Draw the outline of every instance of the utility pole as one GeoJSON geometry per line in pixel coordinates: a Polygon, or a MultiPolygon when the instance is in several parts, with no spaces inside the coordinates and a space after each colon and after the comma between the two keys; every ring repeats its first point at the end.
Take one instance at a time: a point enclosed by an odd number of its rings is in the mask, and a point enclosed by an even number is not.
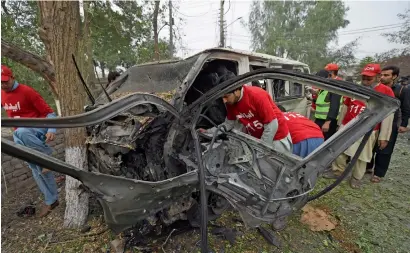
{"type": "Polygon", "coordinates": [[[159,1],[155,1],[155,4],[153,16],[153,21],[154,39],[154,48],[155,60],[158,61],[160,60],[159,52],[158,37],[159,32],[158,29],[158,21],[159,7],[160,1],[158,0],[159,1]]]}
{"type": "Polygon", "coordinates": [[[173,57],[174,46],[173,41],[173,24],[172,9],[172,2],[173,1],[169,0],[169,38],[170,36],[169,45],[169,53],[172,60],[173,57]]]}
{"type": "Polygon", "coordinates": [[[225,47],[225,37],[224,20],[224,0],[221,0],[220,3],[220,17],[219,17],[220,41],[219,46],[221,47],[225,47]]]}

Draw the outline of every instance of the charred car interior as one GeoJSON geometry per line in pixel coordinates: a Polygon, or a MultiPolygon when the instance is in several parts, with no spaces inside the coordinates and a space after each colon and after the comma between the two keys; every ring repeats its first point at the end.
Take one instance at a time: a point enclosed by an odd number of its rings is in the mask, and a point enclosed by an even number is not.
{"type": "MultiPolygon", "coordinates": [[[[167,226],[178,220],[188,220],[192,226],[206,227],[206,223],[222,214],[228,207],[232,207],[239,212],[245,224],[251,227],[257,227],[263,223],[271,223],[278,219],[288,216],[311,200],[329,191],[341,181],[355,161],[355,156],[345,173],[335,183],[314,196],[308,195],[314,188],[319,177],[338,155],[372,129],[375,125],[397,109],[399,105],[396,100],[366,88],[342,81],[324,79],[298,71],[273,68],[262,68],[243,74],[235,61],[203,59],[205,63],[200,65],[200,71],[193,77],[188,73],[186,78],[176,77],[181,82],[171,103],[151,94],[143,93],[131,93],[107,103],[102,96],[95,105],[81,115],[51,119],[2,119],[2,127],[48,127],[63,128],[86,127],[88,135],[86,144],[89,152],[89,167],[87,171],[72,166],[62,161],[6,140],[2,138],[2,152],[73,177],[81,181],[86,188],[97,195],[103,209],[106,222],[116,233],[136,225],[142,227],[146,233],[160,226],[167,226]],[[275,90],[275,81],[260,80],[279,80],[300,85],[300,89],[305,85],[311,85],[353,98],[367,101],[367,109],[310,155],[303,159],[294,155],[277,152],[268,145],[242,132],[240,125],[228,133],[221,129],[213,136],[199,134],[196,129],[217,126],[225,120],[226,110],[221,98],[226,92],[243,85],[264,84],[266,89],[275,90]],[[220,77],[229,72],[237,76],[226,80],[220,77]]],[[[129,73],[125,73],[107,90],[110,95],[123,88],[129,73]]],[[[294,93],[303,92],[298,88],[292,88],[294,93]]],[[[200,55],[192,62],[199,61],[200,55]]],[[[206,229],[202,236],[206,238],[206,229]]]]}

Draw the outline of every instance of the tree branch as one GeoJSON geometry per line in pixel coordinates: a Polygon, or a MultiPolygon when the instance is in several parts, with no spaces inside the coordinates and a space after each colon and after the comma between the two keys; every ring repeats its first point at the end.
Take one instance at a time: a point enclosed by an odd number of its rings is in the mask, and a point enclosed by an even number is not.
{"type": "Polygon", "coordinates": [[[21,64],[38,73],[49,83],[52,92],[56,99],[58,99],[58,95],[56,85],[56,80],[55,76],[54,67],[48,62],[39,56],[26,51],[2,39],[1,40],[1,48],[2,56],[6,57],[21,64]]]}
{"type": "Polygon", "coordinates": [[[1,1],[1,5],[5,14],[8,15],[9,15],[9,14],[8,10],[6,6],[6,2],[7,1],[3,0],[1,1]]]}

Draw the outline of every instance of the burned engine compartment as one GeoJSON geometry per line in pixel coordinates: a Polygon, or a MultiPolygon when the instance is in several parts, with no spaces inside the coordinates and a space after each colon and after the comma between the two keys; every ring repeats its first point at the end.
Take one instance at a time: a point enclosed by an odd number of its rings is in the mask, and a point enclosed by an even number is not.
{"type": "MultiPolygon", "coordinates": [[[[231,205],[241,212],[243,218],[254,212],[254,217],[249,217],[245,219],[247,225],[256,226],[263,222],[269,222],[279,217],[289,215],[294,205],[302,206],[306,203],[307,195],[303,194],[304,198],[300,197],[301,193],[306,193],[314,187],[309,183],[304,182],[304,178],[297,173],[285,172],[283,168],[296,165],[269,155],[268,148],[258,140],[249,141],[249,137],[235,129],[233,133],[226,133],[221,136],[201,136],[201,148],[206,171],[206,183],[208,187],[208,211],[211,220],[216,218],[231,205]],[[269,202],[267,196],[274,198],[289,198],[289,202],[269,202]],[[284,178],[287,184],[282,186],[279,182],[284,178]]],[[[185,138],[181,138],[176,143],[179,149],[164,156],[164,148],[173,119],[169,114],[165,113],[141,123],[131,115],[121,115],[99,125],[87,128],[90,135],[87,140],[89,153],[89,167],[92,172],[121,176],[132,179],[155,182],[174,178],[189,172],[198,171],[198,160],[194,152],[194,144],[188,130],[178,126],[179,135],[186,134],[185,138]],[[166,159],[172,159],[174,166],[165,166],[166,159]],[[108,134],[115,131],[114,135],[108,134]]],[[[199,226],[199,204],[197,189],[192,192],[191,196],[185,196],[158,212],[146,218],[146,223],[154,230],[155,226],[168,225],[178,220],[189,220],[193,226],[199,226]]]]}
{"type": "MultiPolygon", "coordinates": [[[[192,166],[188,166],[183,160],[187,161],[189,164],[197,162],[195,156],[190,150],[194,150],[192,141],[189,137],[189,130],[185,129],[168,113],[159,111],[152,107],[145,106],[145,108],[133,109],[134,113],[130,111],[119,115],[101,124],[87,127],[87,137],[89,169],[93,172],[125,177],[131,179],[155,182],[169,179],[197,169],[192,166]],[[174,148],[170,153],[167,149],[164,155],[164,149],[169,143],[169,131],[171,127],[177,128],[180,134],[183,133],[187,135],[177,141],[172,140],[172,145],[176,144],[188,151],[181,158],[174,148]],[[150,114],[151,117],[140,117],[142,112],[150,114]],[[170,160],[173,162],[173,166],[167,166],[170,160]]],[[[189,218],[192,225],[199,226],[199,202],[198,193],[194,191],[193,196],[188,196],[146,219],[143,223],[152,227],[164,225],[168,225],[177,220],[185,220],[189,218]]],[[[190,104],[205,93],[223,81],[223,75],[230,71],[224,66],[215,61],[200,72],[188,93],[185,103],[190,104]]],[[[211,219],[217,218],[229,205],[224,198],[216,194],[208,193],[210,202],[209,213],[211,219]]],[[[222,123],[225,118],[226,112],[222,99],[217,99],[204,113],[210,118],[213,123],[222,123]]],[[[212,126],[207,119],[200,121],[199,125],[206,128],[212,126]]],[[[152,229],[146,229],[147,234],[152,229]]]]}

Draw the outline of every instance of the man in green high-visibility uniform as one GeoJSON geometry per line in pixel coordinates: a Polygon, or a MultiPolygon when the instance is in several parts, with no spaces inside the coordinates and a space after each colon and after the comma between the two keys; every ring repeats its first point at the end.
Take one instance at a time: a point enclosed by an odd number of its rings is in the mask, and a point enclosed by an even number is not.
{"type": "MultiPolygon", "coordinates": [[[[329,138],[337,131],[340,108],[341,108],[341,102],[342,98],[341,95],[335,94],[324,90],[320,90],[318,94],[316,101],[315,122],[322,130],[326,141],[329,138]]],[[[337,64],[327,64],[324,71],[328,71],[328,78],[330,78],[338,80],[342,80],[338,75],[339,68],[337,64]]]]}

